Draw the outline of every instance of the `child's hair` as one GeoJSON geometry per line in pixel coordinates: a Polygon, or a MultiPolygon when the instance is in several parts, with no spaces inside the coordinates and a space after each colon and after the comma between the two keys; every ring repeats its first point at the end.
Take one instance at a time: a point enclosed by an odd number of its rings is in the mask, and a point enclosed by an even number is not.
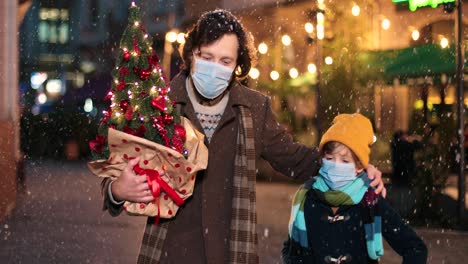
{"type": "Polygon", "coordinates": [[[341,146],[344,146],[348,148],[351,153],[352,157],[356,167],[356,169],[363,169],[364,167],[355,153],[348,147],[344,144],[341,143],[337,141],[330,141],[326,143],[325,143],[322,148],[321,151],[321,155],[322,157],[326,155],[324,154],[332,154],[335,149],[341,146]]]}

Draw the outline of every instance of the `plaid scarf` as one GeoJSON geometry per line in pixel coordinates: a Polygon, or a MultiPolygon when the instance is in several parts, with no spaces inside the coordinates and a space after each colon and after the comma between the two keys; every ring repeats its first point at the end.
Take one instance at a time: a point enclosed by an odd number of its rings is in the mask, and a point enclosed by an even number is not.
{"type": "MultiPolygon", "coordinates": [[[[255,187],[256,179],[255,151],[253,122],[251,114],[249,110],[239,105],[240,113],[235,162],[235,166],[233,182],[232,214],[230,232],[230,256],[229,263],[234,264],[255,264],[259,262],[257,251],[258,240],[256,230],[256,191],[255,187]]],[[[145,264],[158,263],[160,259],[164,242],[166,237],[170,221],[154,225],[152,217],[148,219],[143,237],[137,264],[145,264]]]]}
{"type": "Polygon", "coordinates": [[[168,229],[169,221],[161,223],[157,225],[154,224],[154,217],[148,217],[147,223],[145,229],[143,237],[137,262],[137,264],[146,264],[159,263],[164,243],[168,229]]]}
{"type": "Polygon", "coordinates": [[[258,241],[256,230],[256,191],[255,187],[256,179],[256,175],[253,121],[249,110],[243,107],[239,107],[240,113],[239,125],[233,183],[233,200],[232,207],[233,211],[231,220],[230,257],[229,263],[233,264],[250,263],[258,263],[257,247],[258,241]]]}

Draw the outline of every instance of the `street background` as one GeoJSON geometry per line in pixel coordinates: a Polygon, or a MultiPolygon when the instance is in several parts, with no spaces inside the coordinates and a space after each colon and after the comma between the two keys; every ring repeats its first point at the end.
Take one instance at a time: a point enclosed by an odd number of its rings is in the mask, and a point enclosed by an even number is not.
{"type": "MultiPolygon", "coordinates": [[[[460,163],[463,146],[468,151],[468,125],[462,130],[468,119],[468,61],[462,56],[468,52],[468,0],[433,1],[345,0],[137,0],[143,14],[141,24],[154,42],[151,46],[157,55],[165,76],[170,80],[179,72],[181,63],[180,51],[185,42],[185,34],[203,12],[217,8],[231,10],[254,36],[258,60],[245,82],[251,88],[269,96],[278,121],[294,136],[294,140],[309,147],[317,146],[321,135],[337,114],[359,112],[371,119],[377,140],[372,147],[371,163],[384,172],[388,179],[399,175],[394,160],[399,160],[415,170],[403,177],[407,181],[398,188],[387,182],[389,200],[410,222],[427,243],[429,250],[429,263],[464,263],[468,253],[467,220],[458,222],[465,206],[461,200],[457,208],[457,170],[464,165],[460,163]],[[408,138],[419,138],[420,147],[398,159],[396,143],[406,141],[394,136],[406,132],[408,138]]],[[[123,215],[114,219],[101,210],[100,181],[87,170],[84,160],[90,160],[89,142],[95,138],[100,121],[109,111],[109,101],[104,99],[111,87],[115,89],[118,73],[112,73],[128,47],[120,46],[123,30],[128,24],[128,9],[133,0],[2,0],[0,4],[0,188],[0,263],[134,263],[143,231],[144,218],[123,215]]],[[[271,171],[259,169],[258,194],[258,224],[261,263],[280,263],[281,242],[286,238],[291,196],[299,184],[272,175],[271,171]]],[[[382,263],[399,263],[400,259],[387,247],[382,263]]],[[[125,100],[114,104],[120,112],[125,100]]],[[[461,171],[460,182],[466,181],[461,171]]]]}
{"type": "MultiPolygon", "coordinates": [[[[145,222],[145,217],[132,217],[124,214],[114,218],[101,210],[100,180],[89,172],[84,162],[42,161],[27,161],[25,168],[25,187],[19,198],[17,207],[12,215],[0,227],[0,263],[66,263],[70,264],[87,263],[135,263],[145,222]]],[[[299,184],[288,181],[278,181],[276,178],[274,182],[264,181],[257,181],[257,202],[260,263],[281,263],[280,254],[283,240],[287,237],[287,227],[291,198],[299,184]]],[[[429,251],[428,263],[462,263],[468,256],[468,232],[428,227],[415,227],[416,231],[427,244],[429,251]]],[[[381,263],[401,263],[401,258],[386,245],[381,263]]],[[[392,193],[390,185],[388,199],[393,200],[398,193],[392,193]]]]}

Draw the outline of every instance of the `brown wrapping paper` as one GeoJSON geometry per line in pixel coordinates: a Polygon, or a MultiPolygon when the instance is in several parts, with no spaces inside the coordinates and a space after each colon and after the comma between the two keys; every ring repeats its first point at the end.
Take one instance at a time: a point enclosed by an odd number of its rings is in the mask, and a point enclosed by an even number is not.
{"type": "MultiPolygon", "coordinates": [[[[186,139],[185,146],[188,152],[187,159],[180,153],[164,146],[140,137],[135,136],[113,129],[109,129],[108,136],[108,143],[110,152],[110,156],[108,160],[100,160],[89,162],[88,166],[92,173],[100,177],[108,177],[115,179],[119,176],[129,160],[136,157],[140,157],[139,166],[144,169],[151,169],[163,172],[161,178],[170,185],[182,199],[186,199],[192,195],[197,172],[206,169],[208,160],[208,150],[204,143],[204,135],[195,129],[188,119],[181,117],[181,125],[186,129],[186,139]]],[[[144,204],[140,203],[125,202],[124,207],[128,213],[133,215],[158,216],[158,205],[155,200],[151,203],[144,204]]],[[[161,192],[159,199],[160,218],[170,218],[174,217],[179,207],[167,196],[165,192],[161,192]]]]}

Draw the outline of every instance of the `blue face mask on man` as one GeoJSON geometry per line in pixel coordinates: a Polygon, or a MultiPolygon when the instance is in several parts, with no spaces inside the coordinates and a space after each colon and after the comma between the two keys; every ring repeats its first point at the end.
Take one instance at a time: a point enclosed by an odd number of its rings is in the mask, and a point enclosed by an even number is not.
{"type": "Polygon", "coordinates": [[[193,80],[195,87],[199,94],[208,99],[213,99],[217,97],[223,93],[227,88],[231,77],[233,72],[233,69],[219,64],[214,62],[204,61],[206,60],[194,58],[195,60],[194,70],[191,76],[193,80]]]}
{"type": "Polygon", "coordinates": [[[322,176],[324,180],[331,190],[337,190],[341,188],[354,181],[356,178],[355,164],[351,163],[339,163],[324,159],[322,161],[322,165],[319,171],[320,176],[322,176]]]}

